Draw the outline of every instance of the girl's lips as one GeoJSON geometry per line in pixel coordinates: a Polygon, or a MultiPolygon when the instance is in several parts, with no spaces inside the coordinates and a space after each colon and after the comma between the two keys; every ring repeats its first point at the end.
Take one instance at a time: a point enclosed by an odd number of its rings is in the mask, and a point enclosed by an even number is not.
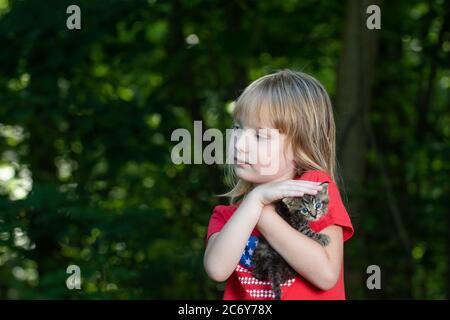
{"type": "Polygon", "coordinates": [[[238,165],[248,165],[249,163],[245,161],[240,160],[235,157],[234,156],[235,163],[238,165]]]}

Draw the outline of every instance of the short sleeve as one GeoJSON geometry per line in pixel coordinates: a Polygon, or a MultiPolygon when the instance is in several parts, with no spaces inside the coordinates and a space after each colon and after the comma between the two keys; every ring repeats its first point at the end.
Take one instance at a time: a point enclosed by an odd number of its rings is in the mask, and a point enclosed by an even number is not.
{"type": "Polygon", "coordinates": [[[328,191],[329,199],[328,212],[319,220],[314,222],[310,222],[310,226],[315,232],[319,232],[327,227],[331,225],[337,225],[342,227],[343,231],[343,240],[346,241],[352,237],[354,233],[354,229],[347,211],[342,201],[337,185],[328,175],[321,171],[315,169],[315,171],[306,173],[297,179],[320,182],[328,182],[328,191]]]}
{"type": "Polygon", "coordinates": [[[226,219],[225,218],[224,213],[226,209],[226,206],[222,205],[217,205],[219,206],[214,207],[213,212],[210,218],[208,226],[207,233],[205,240],[205,246],[210,236],[214,233],[219,232],[226,223],[226,219]]]}

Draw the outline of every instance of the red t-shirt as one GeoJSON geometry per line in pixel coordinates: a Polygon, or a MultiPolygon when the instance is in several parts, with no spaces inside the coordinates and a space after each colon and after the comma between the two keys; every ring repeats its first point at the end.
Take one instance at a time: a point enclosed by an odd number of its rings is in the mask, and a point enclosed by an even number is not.
{"type": "MultiPolygon", "coordinates": [[[[273,299],[273,291],[270,283],[260,281],[253,277],[250,270],[251,254],[261,234],[255,226],[252,232],[241,259],[232,275],[227,279],[223,299],[228,300],[260,300],[273,299]]],[[[331,225],[337,225],[342,227],[343,231],[343,240],[346,241],[352,237],[354,230],[348,214],[342,202],[337,186],[330,176],[320,170],[314,170],[306,172],[294,179],[298,179],[319,182],[329,182],[328,190],[329,198],[328,213],[323,216],[320,220],[314,222],[310,222],[310,226],[313,231],[318,232],[331,225]]],[[[282,295],[282,300],[336,300],[345,299],[344,277],[343,272],[344,268],[342,264],[340,276],[336,284],[332,289],[326,290],[321,290],[299,275],[287,281],[281,285],[282,295]]],[[[215,233],[220,231],[236,210],[239,205],[218,205],[214,209],[209,221],[207,235],[205,239],[205,244],[210,236],[215,233]]]]}

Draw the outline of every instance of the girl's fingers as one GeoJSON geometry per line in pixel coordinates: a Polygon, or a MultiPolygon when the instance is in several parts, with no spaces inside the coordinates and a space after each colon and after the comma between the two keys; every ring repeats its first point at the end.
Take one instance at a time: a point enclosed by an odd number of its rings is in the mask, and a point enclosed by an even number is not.
{"type": "Polygon", "coordinates": [[[315,195],[323,188],[316,183],[317,182],[303,181],[293,180],[289,180],[284,183],[279,184],[276,193],[273,194],[274,198],[281,199],[287,197],[302,197],[304,194],[315,195]]]}
{"type": "Polygon", "coordinates": [[[298,184],[308,184],[315,185],[319,183],[317,182],[305,180],[288,180],[285,182],[289,183],[298,184]]]}
{"type": "Polygon", "coordinates": [[[304,195],[304,193],[300,192],[296,192],[290,191],[292,192],[287,192],[283,198],[286,197],[300,197],[304,195]]]}
{"type": "Polygon", "coordinates": [[[316,188],[323,188],[321,187],[319,182],[304,181],[298,180],[292,180],[288,183],[289,185],[304,186],[316,188]]]}
{"type": "Polygon", "coordinates": [[[285,190],[285,192],[291,192],[299,194],[307,194],[314,195],[318,193],[318,189],[309,187],[299,186],[292,186],[283,190],[285,190]]]}
{"type": "Polygon", "coordinates": [[[307,188],[315,190],[322,190],[323,188],[322,186],[318,185],[307,185],[302,187],[307,188]]]}
{"type": "Polygon", "coordinates": [[[300,197],[304,195],[304,194],[308,194],[313,195],[317,194],[317,191],[315,190],[300,189],[296,190],[287,190],[283,192],[282,191],[283,197],[289,196],[296,197],[300,197]]]}
{"type": "Polygon", "coordinates": [[[291,186],[290,189],[295,190],[301,190],[306,192],[307,191],[316,191],[316,192],[322,189],[320,186],[320,188],[309,186],[291,186]]]}
{"type": "Polygon", "coordinates": [[[289,181],[297,183],[315,184],[320,184],[321,182],[312,181],[306,180],[286,180],[289,181]]]}

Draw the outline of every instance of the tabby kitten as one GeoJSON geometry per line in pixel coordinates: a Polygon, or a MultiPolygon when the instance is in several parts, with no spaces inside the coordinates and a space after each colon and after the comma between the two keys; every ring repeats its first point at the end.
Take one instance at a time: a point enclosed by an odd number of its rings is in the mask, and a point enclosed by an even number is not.
{"type": "MultiPolygon", "coordinates": [[[[329,200],[328,193],[328,181],[320,184],[323,188],[315,195],[310,195],[306,194],[301,197],[288,197],[276,202],[275,207],[278,214],[294,228],[324,246],[328,245],[330,240],[327,235],[314,232],[309,228],[309,222],[319,220],[323,215],[327,213],[329,200]]],[[[273,290],[275,294],[275,299],[281,299],[281,290],[280,285],[291,278],[295,277],[296,273],[288,264],[269,244],[262,236],[253,254],[253,268],[252,275],[261,281],[271,281],[273,290]]]]}

